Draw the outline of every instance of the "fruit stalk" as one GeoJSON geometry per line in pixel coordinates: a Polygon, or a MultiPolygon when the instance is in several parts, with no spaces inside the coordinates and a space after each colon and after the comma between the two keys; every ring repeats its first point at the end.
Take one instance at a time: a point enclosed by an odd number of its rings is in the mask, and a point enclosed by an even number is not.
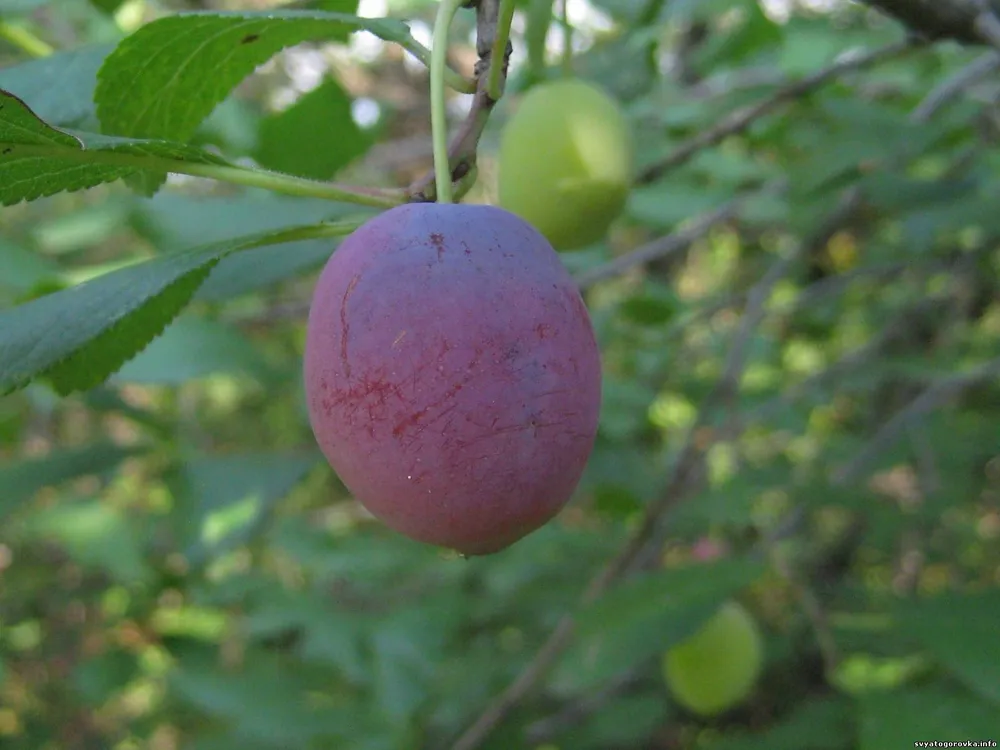
{"type": "Polygon", "coordinates": [[[461,0],[441,0],[436,17],[433,33],[430,67],[430,94],[435,183],[438,203],[453,203],[452,190],[452,179],[448,151],[445,91],[446,60],[448,48],[448,35],[451,24],[461,4],[461,0]]]}
{"type": "MultiPolygon", "coordinates": [[[[501,0],[478,0],[474,5],[477,12],[477,52],[479,56],[475,71],[477,88],[469,113],[452,138],[447,154],[453,182],[463,183],[469,174],[475,172],[478,144],[496,101],[489,93],[489,72],[495,65],[501,68],[498,74],[503,81],[506,77],[507,65],[512,46],[508,40],[499,61],[493,55],[493,46],[498,33],[501,0]]],[[[436,200],[435,171],[431,171],[411,184],[408,190],[411,202],[432,202],[436,200]]]]}
{"type": "MultiPolygon", "coordinates": [[[[515,7],[514,0],[500,0],[495,36],[489,60],[506,60],[506,49],[509,42],[510,31],[515,7]]],[[[486,92],[490,99],[494,101],[499,100],[503,93],[505,64],[498,65],[490,64],[488,71],[486,92]]]]}

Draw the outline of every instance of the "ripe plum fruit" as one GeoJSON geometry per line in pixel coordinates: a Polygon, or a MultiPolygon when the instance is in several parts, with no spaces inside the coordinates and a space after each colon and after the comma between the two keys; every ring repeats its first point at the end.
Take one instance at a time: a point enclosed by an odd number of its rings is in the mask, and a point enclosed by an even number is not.
{"type": "Polygon", "coordinates": [[[552,247],[537,230],[514,214],[492,206],[424,203],[399,206],[374,217],[342,242],[319,277],[309,315],[304,362],[304,380],[312,429],[325,456],[346,487],[375,517],[407,537],[472,555],[496,553],[548,522],[567,503],[581,476],[595,440],[600,404],[600,358],[588,312],[577,288],[552,247]]]}
{"type": "Polygon", "coordinates": [[[579,249],[599,241],[625,206],[631,185],[633,158],[633,143],[629,124],[616,101],[592,84],[576,79],[562,79],[538,84],[526,94],[503,130],[498,157],[498,180],[499,204],[533,224],[560,252],[579,249]]]}

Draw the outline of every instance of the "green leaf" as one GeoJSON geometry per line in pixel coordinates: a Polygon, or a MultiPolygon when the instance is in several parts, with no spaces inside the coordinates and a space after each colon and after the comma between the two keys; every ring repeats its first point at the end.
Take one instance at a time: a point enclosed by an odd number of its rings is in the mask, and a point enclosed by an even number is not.
{"type": "Polygon", "coordinates": [[[102,44],[82,47],[0,69],[0,88],[11,92],[25,102],[40,118],[56,126],[78,126],[96,115],[93,97],[97,82],[98,70],[106,57],[113,49],[113,45],[102,44]]]}
{"type": "Polygon", "coordinates": [[[102,65],[95,97],[103,131],[119,135],[188,140],[205,117],[247,76],[283,48],[307,41],[344,40],[354,31],[367,30],[389,41],[411,40],[409,28],[401,22],[387,19],[367,19],[345,14],[316,11],[270,10],[266,11],[219,12],[213,11],[179,13],[153,21],[126,38],[102,65]]]}
{"type": "Polygon", "coordinates": [[[7,288],[20,292],[24,292],[44,281],[52,280],[59,275],[59,267],[46,257],[8,242],[0,236],[0,289],[7,288]]]}
{"type": "Polygon", "coordinates": [[[973,594],[950,593],[933,598],[902,602],[897,608],[899,631],[916,640],[950,672],[975,692],[1000,706],[1000,639],[997,634],[997,624],[1000,620],[1000,590],[993,589],[985,593],[973,594]]]}
{"type": "Polygon", "coordinates": [[[257,163],[266,168],[313,179],[328,180],[349,163],[366,152],[372,143],[372,137],[354,122],[351,110],[351,99],[336,80],[328,78],[320,86],[305,94],[289,108],[264,120],[261,124],[259,145],[256,155],[257,163]]]}
{"type": "Polygon", "coordinates": [[[48,4],[49,0],[0,0],[0,13],[5,14],[25,13],[48,4]]]}
{"type": "Polygon", "coordinates": [[[162,385],[178,385],[184,382],[217,374],[241,374],[265,380],[271,373],[271,368],[253,343],[235,328],[221,323],[194,316],[183,316],[175,321],[144,350],[119,370],[113,378],[114,382],[162,385]]]}
{"type": "Polygon", "coordinates": [[[894,747],[914,747],[914,741],[987,740],[995,738],[997,723],[996,708],[978,700],[973,696],[946,684],[937,683],[918,690],[883,693],[868,693],[860,703],[860,741],[857,746],[859,750],[883,750],[894,747]]]}
{"type": "Polygon", "coordinates": [[[56,194],[65,191],[76,191],[137,174],[147,170],[159,175],[172,169],[184,170],[184,165],[228,165],[225,160],[198,148],[164,141],[134,140],[57,130],[46,124],[20,100],[11,94],[0,90],[0,205],[10,205],[56,194]]]}
{"type": "Polygon", "coordinates": [[[319,454],[293,454],[265,453],[207,457],[184,462],[174,482],[179,508],[174,517],[179,540],[190,562],[198,564],[251,538],[268,519],[273,508],[318,462],[319,454]]]}
{"type": "Polygon", "coordinates": [[[30,459],[0,466],[0,485],[3,489],[0,499],[0,521],[20,504],[30,500],[40,489],[56,486],[69,480],[84,476],[103,473],[114,469],[127,458],[144,453],[147,449],[143,447],[124,447],[109,443],[96,443],[85,447],[54,451],[43,457],[30,459]]]}
{"type": "Polygon", "coordinates": [[[61,395],[98,385],[151,342],[184,307],[215,265],[224,257],[232,253],[294,238],[294,230],[253,236],[168,255],[124,268],[0,313],[0,394],[19,389],[35,377],[46,376],[61,395]]]}
{"type": "Polygon", "coordinates": [[[124,4],[125,0],[90,0],[91,4],[98,9],[103,11],[109,15],[115,13],[122,4],[124,4]]]}
{"type": "Polygon", "coordinates": [[[812,698],[801,703],[787,716],[774,726],[764,731],[755,733],[744,732],[734,733],[709,744],[708,750],[757,750],[762,747],[771,750],[846,750],[855,746],[851,704],[844,698],[812,698]]]}
{"type": "Polygon", "coordinates": [[[221,301],[299,276],[326,264],[336,247],[336,240],[314,240],[253,249],[226,257],[214,268],[195,296],[196,300],[221,301]]]}
{"type": "Polygon", "coordinates": [[[660,694],[650,693],[641,695],[627,695],[618,698],[591,715],[581,724],[557,736],[559,746],[581,750],[605,750],[609,748],[634,748],[643,747],[643,741],[651,737],[669,718],[670,705],[660,694]]]}
{"type": "Polygon", "coordinates": [[[130,681],[139,674],[139,664],[136,656],[124,650],[116,648],[84,660],[76,665],[71,678],[73,686],[84,698],[88,705],[98,707],[126,688],[130,681]]]}
{"type": "Polygon", "coordinates": [[[268,746],[289,748],[311,746],[323,737],[344,739],[356,721],[348,709],[329,705],[318,706],[307,696],[307,691],[329,690],[330,685],[321,686],[307,679],[301,665],[279,661],[272,654],[259,650],[248,651],[241,670],[226,669],[199,649],[186,649],[178,655],[177,667],[170,673],[169,684],[173,695],[208,715],[224,721],[232,731],[268,746]]]}
{"type": "Polygon", "coordinates": [[[703,213],[717,208],[731,198],[731,188],[706,188],[673,179],[650,186],[637,188],[630,194],[626,210],[629,217],[645,225],[655,229],[669,230],[684,221],[703,213]]]}
{"type": "Polygon", "coordinates": [[[572,692],[598,686],[642,660],[662,653],[691,634],[716,611],[719,605],[755,580],[764,570],[763,564],[747,559],[734,559],[667,570],[645,575],[619,587],[582,611],[577,620],[577,639],[558,664],[553,679],[555,689],[561,692],[572,692]]]}
{"type": "Polygon", "coordinates": [[[142,581],[152,572],[143,559],[142,548],[137,530],[121,511],[98,499],[83,501],[66,501],[38,512],[28,520],[28,534],[53,540],[65,548],[70,556],[81,565],[105,570],[116,580],[126,583],[142,581]]]}
{"type": "Polygon", "coordinates": [[[323,199],[292,198],[264,191],[247,191],[234,196],[218,197],[195,196],[166,189],[150,200],[141,202],[137,207],[139,224],[160,250],[173,251],[247,235],[251,233],[275,230],[337,218],[369,210],[358,206],[333,203],[323,199]]]}

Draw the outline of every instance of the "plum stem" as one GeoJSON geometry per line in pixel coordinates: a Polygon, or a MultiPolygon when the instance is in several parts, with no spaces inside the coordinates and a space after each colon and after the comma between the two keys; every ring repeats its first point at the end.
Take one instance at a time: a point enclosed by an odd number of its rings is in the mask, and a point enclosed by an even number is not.
{"type": "Polygon", "coordinates": [[[562,0],[560,4],[560,16],[559,21],[563,31],[562,68],[562,75],[569,78],[572,74],[573,52],[573,28],[569,20],[569,0],[562,0]]]}
{"type": "Polygon", "coordinates": [[[448,36],[451,24],[459,8],[462,4],[462,0],[440,0],[433,31],[430,70],[431,119],[435,176],[437,199],[438,203],[452,203],[452,176],[449,162],[445,91],[446,60],[448,49],[448,36]]]}
{"type": "Polygon", "coordinates": [[[7,22],[0,21],[0,37],[14,46],[31,56],[37,58],[44,58],[54,53],[54,48],[27,29],[18,25],[13,25],[7,22]]]}
{"type": "Polygon", "coordinates": [[[491,100],[496,101],[502,96],[504,80],[504,63],[515,7],[515,0],[500,0],[496,30],[490,58],[490,64],[487,75],[487,94],[491,100]]]}

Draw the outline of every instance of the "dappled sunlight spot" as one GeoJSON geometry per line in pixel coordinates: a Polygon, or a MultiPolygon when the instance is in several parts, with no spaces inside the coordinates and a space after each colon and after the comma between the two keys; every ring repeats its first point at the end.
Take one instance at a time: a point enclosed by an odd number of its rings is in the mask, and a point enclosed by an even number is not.
{"type": "Polygon", "coordinates": [[[228,626],[228,615],[223,611],[207,607],[188,605],[179,602],[173,606],[165,606],[159,609],[152,615],[151,622],[153,630],[162,636],[185,636],[203,639],[209,641],[217,641],[226,633],[228,626]]]}
{"type": "Polygon", "coordinates": [[[351,110],[352,118],[357,125],[364,129],[373,127],[379,120],[382,113],[381,106],[373,99],[366,97],[356,97],[351,104],[351,110]]]}
{"type": "Polygon", "coordinates": [[[263,504],[260,496],[252,494],[237,502],[231,503],[225,507],[207,514],[203,522],[200,538],[205,543],[211,545],[218,545],[227,538],[238,534],[257,520],[263,508],[263,504]]]}
{"type": "Polygon", "coordinates": [[[706,456],[707,470],[709,485],[713,487],[722,486],[734,479],[738,470],[738,457],[736,448],[732,445],[722,444],[716,444],[708,450],[706,456]]]}
{"type": "Polygon", "coordinates": [[[902,686],[915,676],[926,671],[930,665],[925,657],[918,655],[884,658],[862,653],[846,655],[835,669],[830,677],[832,683],[841,690],[853,695],[858,695],[874,691],[888,691],[902,686]]]}
{"type": "Polygon", "coordinates": [[[693,403],[679,394],[667,392],[659,394],[648,408],[648,417],[651,423],[666,433],[671,433],[689,428],[693,424],[697,414],[697,410],[693,403]]]}
{"type": "Polygon", "coordinates": [[[817,344],[801,339],[795,339],[786,343],[782,356],[782,364],[789,371],[797,375],[808,375],[816,373],[824,367],[826,360],[822,347],[817,344]]]}

